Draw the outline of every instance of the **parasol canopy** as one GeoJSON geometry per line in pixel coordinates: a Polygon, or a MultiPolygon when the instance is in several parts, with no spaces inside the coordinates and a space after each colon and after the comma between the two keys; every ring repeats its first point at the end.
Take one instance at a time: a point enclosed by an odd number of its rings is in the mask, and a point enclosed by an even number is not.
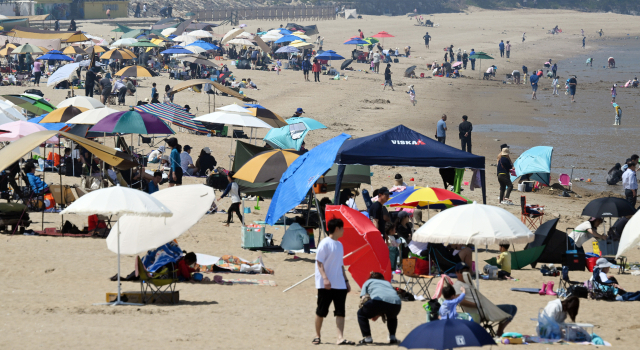
{"type": "Polygon", "coordinates": [[[47,114],[39,123],[67,123],[71,119],[77,115],[81,114],[83,112],[88,110],[87,108],[71,106],[67,106],[65,107],[59,108],[47,114]]]}
{"type": "Polygon", "coordinates": [[[247,181],[251,183],[261,183],[278,182],[282,175],[295,159],[300,155],[292,150],[270,150],[257,154],[246,162],[235,174],[234,178],[247,181]]]}
{"type": "Polygon", "coordinates": [[[121,133],[152,134],[172,134],[176,133],[158,117],[145,112],[139,112],[132,109],[128,111],[114,113],[107,116],[94,125],[90,130],[94,132],[121,133]]]}
{"type": "Polygon", "coordinates": [[[149,113],[157,116],[168,124],[170,123],[179,127],[202,133],[208,133],[209,131],[200,122],[193,120],[195,116],[185,110],[182,106],[171,103],[155,103],[151,104],[147,104],[134,107],[136,110],[149,113]]]}
{"type": "Polygon", "coordinates": [[[81,107],[87,109],[93,109],[106,107],[101,102],[91,97],[85,96],[74,96],[76,97],[69,98],[64,100],[57,105],[57,108],[60,108],[68,106],[72,106],[81,107]]]}

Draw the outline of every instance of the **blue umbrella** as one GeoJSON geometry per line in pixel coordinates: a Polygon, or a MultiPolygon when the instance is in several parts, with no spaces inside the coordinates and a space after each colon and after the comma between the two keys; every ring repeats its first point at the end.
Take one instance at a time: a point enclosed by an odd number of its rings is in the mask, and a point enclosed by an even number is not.
{"type": "Polygon", "coordinates": [[[320,54],[316,55],[316,57],[315,58],[323,60],[343,60],[344,58],[336,53],[335,51],[331,50],[328,50],[324,51],[320,54]]]}
{"type": "Polygon", "coordinates": [[[291,46],[285,46],[280,48],[275,52],[278,53],[296,53],[300,51],[298,48],[291,46]]]}
{"type": "Polygon", "coordinates": [[[480,325],[472,321],[452,319],[446,319],[425,323],[417,327],[408,334],[399,346],[409,349],[440,349],[440,350],[464,347],[481,347],[487,345],[497,345],[488,332],[480,325]]]}
{"type": "Polygon", "coordinates": [[[249,108],[254,108],[265,109],[267,108],[259,104],[253,104],[245,103],[244,105],[249,108]]]}
{"type": "Polygon", "coordinates": [[[181,46],[177,45],[175,45],[164,51],[160,52],[162,54],[193,54],[194,52],[188,50],[181,46]]]}
{"type": "Polygon", "coordinates": [[[288,34],[290,35],[285,35],[279,39],[275,41],[275,43],[279,43],[292,42],[297,40],[301,40],[304,41],[304,40],[294,35],[288,34]]]}
{"type": "Polygon", "coordinates": [[[206,50],[216,50],[219,48],[215,45],[207,42],[205,41],[199,40],[187,45],[186,46],[186,47],[191,46],[197,46],[202,48],[206,50]]]}
{"type": "Polygon", "coordinates": [[[292,34],[292,32],[286,29],[282,28],[280,28],[280,33],[283,35],[287,35],[292,34]]]}
{"type": "Polygon", "coordinates": [[[344,44],[349,45],[353,44],[358,45],[369,45],[369,42],[363,40],[359,38],[354,38],[349,40],[345,42],[344,43],[344,44]]]}
{"type": "Polygon", "coordinates": [[[286,122],[291,125],[291,124],[302,123],[305,125],[308,130],[314,130],[318,129],[327,128],[326,126],[319,122],[313,119],[304,117],[293,117],[288,119],[287,118],[286,122]]]}
{"type": "Polygon", "coordinates": [[[266,223],[272,225],[287,212],[302,202],[317,179],[333,166],[337,152],[346,139],[352,136],[343,133],[311,149],[310,151],[299,157],[293,162],[282,176],[278,186],[270,204],[266,218],[266,223]]]}
{"type": "Polygon", "coordinates": [[[62,52],[55,50],[51,50],[46,54],[36,59],[37,60],[51,60],[70,61],[74,61],[74,59],[68,56],[63,54],[62,52]]]}
{"type": "Polygon", "coordinates": [[[32,123],[36,123],[48,130],[57,131],[61,130],[66,127],[69,126],[65,123],[39,123],[42,119],[48,115],[48,113],[40,116],[29,119],[28,122],[32,123]]]}

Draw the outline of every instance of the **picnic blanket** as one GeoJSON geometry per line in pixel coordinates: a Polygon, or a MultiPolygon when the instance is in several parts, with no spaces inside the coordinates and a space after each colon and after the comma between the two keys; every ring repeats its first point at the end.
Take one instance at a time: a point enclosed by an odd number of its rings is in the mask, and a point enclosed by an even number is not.
{"type": "Polygon", "coordinates": [[[276,282],[271,280],[246,279],[223,279],[224,282],[230,282],[234,284],[247,285],[273,286],[271,287],[273,287],[277,286],[276,282]]]}
{"type": "MultiPolygon", "coordinates": [[[[231,272],[242,273],[257,273],[274,274],[274,271],[265,267],[261,257],[251,261],[232,255],[224,255],[218,259],[214,264],[199,264],[206,258],[211,257],[206,255],[197,253],[199,263],[196,266],[196,270],[203,273],[215,273],[217,268],[228,270],[231,272]]],[[[206,262],[207,263],[216,259],[207,259],[206,262]]]]}

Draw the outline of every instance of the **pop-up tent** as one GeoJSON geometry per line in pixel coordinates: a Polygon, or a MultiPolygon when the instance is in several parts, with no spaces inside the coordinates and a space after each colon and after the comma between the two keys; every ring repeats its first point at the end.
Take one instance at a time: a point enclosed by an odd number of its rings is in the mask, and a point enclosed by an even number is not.
{"type": "Polygon", "coordinates": [[[511,176],[512,183],[518,177],[525,175],[530,175],[530,179],[533,181],[537,181],[548,186],[550,185],[550,171],[553,149],[553,147],[547,146],[536,146],[522,153],[514,163],[514,167],[516,172],[516,176],[511,176]]]}
{"type": "Polygon", "coordinates": [[[336,156],[335,163],[340,165],[336,182],[336,195],[334,203],[338,203],[341,180],[341,174],[344,174],[344,167],[348,164],[399,166],[450,168],[466,168],[481,169],[483,203],[486,202],[486,190],[484,173],[485,161],[484,157],[468,153],[436,141],[404,126],[400,125],[380,133],[356,139],[348,140],[343,143],[336,156]]]}
{"type": "Polygon", "coordinates": [[[344,12],[345,19],[357,19],[357,13],[356,9],[345,9],[344,12]]]}
{"type": "Polygon", "coordinates": [[[286,27],[286,29],[290,30],[291,32],[300,31],[304,32],[306,36],[314,35],[319,33],[318,29],[316,25],[303,26],[295,23],[288,23],[286,27]]]}
{"type": "Polygon", "coordinates": [[[535,237],[534,241],[527,244],[524,250],[544,246],[544,249],[536,261],[530,264],[534,269],[537,263],[562,263],[562,254],[567,250],[567,234],[564,232],[556,228],[559,219],[557,218],[546,222],[539,227],[535,232],[535,237]]]}

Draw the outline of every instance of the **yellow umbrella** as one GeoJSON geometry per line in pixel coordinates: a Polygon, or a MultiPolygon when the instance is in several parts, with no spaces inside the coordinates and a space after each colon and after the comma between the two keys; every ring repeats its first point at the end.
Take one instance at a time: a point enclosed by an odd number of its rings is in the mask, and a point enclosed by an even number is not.
{"type": "Polygon", "coordinates": [[[129,66],[122,69],[114,74],[115,76],[128,77],[152,77],[157,75],[150,71],[146,68],[141,66],[136,65],[134,66],[129,66]]]}
{"type": "Polygon", "coordinates": [[[77,115],[88,110],[87,108],[71,106],[66,106],[68,107],[59,108],[53,111],[48,113],[39,123],[65,123],[77,115]]]}
{"type": "Polygon", "coordinates": [[[278,182],[287,169],[300,155],[293,150],[269,150],[258,154],[249,160],[238,170],[234,176],[235,178],[247,181],[251,183],[261,183],[278,182]]]}
{"type": "Polygon", "coordinates": [[[62,53],[67,55],[76,54],[87,54],[87,52],[80,47],[74,46],[67,46],[62,52],[62,53]]]}
{"type": "Polygon", "coordinates": [[[127,50],[121,49],[113,49],[101,55],[100,59],[131,59],[136,58],[136,55],[127,50]]]}
{"type": "Polygon", "coordinates": [[[297,31],[290,34],[296,36],[304,40],[308,40],[311,38],[307,36],[302,32],[298,31],[297,31]]]}
{"type": "Polygon", "coordinates": [[[290,43],[289,46],[305,49],[306,48],[312,48],[313,46],[312,44],[305,42],[301,40],[297,40],[290,43]]]}

